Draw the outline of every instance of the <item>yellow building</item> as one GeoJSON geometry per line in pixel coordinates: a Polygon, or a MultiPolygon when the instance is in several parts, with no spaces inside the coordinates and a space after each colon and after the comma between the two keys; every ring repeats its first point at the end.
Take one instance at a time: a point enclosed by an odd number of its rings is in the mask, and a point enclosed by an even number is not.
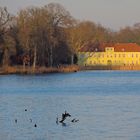
{"type": "Polygon", "coordinates": [[[117,66],[140,65],[140,46],[135,43],[119,43],[115,44],[108,44],[92,45],[88,46],[88,45],[83,46],[79,52],[78,59],[78,64],[82,66],[106,66],[108,65],[117,66]]]}

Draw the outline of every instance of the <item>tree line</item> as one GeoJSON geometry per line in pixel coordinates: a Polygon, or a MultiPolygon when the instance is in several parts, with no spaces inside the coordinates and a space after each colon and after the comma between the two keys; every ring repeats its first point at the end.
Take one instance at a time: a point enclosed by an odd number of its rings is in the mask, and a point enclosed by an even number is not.
{"type": "Polygon", "coordinates": [[[19,11],[16,16],[11,15],[5,7],[0,7],[0,66],[7,66],[22,65],[25,67],[26,65],[31,66],[34,68],[37,66],[41,66],[52,67],[61,65],[66,64],[77,64],[77,54],[79,49],[85,44],[89,42],[98,43],[114,43],[118,42],[123,43],[136,43],[140,44],[140,24],[138,23],[131,27],[126,27],[119,30],[115,32],[110,29],[106,28],[99,24],[89,21],[80,21],[72,17],[70,13],[61,5],[57,3],[51,3],[42,7],[32,7],[24,9],[19,11]]]}

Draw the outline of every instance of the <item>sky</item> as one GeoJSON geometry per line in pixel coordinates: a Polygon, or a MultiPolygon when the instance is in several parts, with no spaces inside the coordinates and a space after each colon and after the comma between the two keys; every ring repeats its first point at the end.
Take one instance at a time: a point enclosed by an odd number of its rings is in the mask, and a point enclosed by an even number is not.
{"type": "Polygon", "coordinates": [[[98,24],[98,23],[103,25],[104,27],[109,28],[114,30],[118,30],[126,26],[131,26],[135,24],[140,22],[140,0],[0,0],[0,5],[1,7],[5,6],[7,7],[9,12],[16,15],[17,12],[21,9],[32,6],[41,6],[46,5],[53,2],[58,3],[64,6],[71,14],[71,15],[77,19],[82,20],[89,20],[94,22],[98,24]]]}

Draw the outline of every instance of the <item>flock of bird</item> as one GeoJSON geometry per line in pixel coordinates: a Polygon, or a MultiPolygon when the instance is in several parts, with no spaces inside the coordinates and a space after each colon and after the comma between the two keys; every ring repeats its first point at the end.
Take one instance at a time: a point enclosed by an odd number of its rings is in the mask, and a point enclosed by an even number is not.
{"type": "MultiPolygon", "coordinates": [[[[71,117],[72,116],[68,113],[67,112],[66,110],[65,113],[62,113],[62,117],[60,121],[59,120],[57,116],[56,121],[57,124],[60,123],[64,124],[64,120],[65,121],[67,117],[71,117]]],[[[80,121],[79,120],[75,118],[71,120],[72,123],[80,121]]]]}
{"type": "MultiPolygon", "coordinates": [[[[56,124],[63,123],[61,124],[65,124],[64,121],[65,121],[67,117],[71,117],[72,116],[68,113],[67,112],[66,110],[65,113],[62,113],[62,117],[60,121],[59,120],[57,116],[56,120],[56,124]]],[[[78,122],[80,120],[75,118],[70,121],[73,123],[78,122]]],[[[15,123],[18,123],[18,121],[19,120],[15,119],[15,123]]],[[[37,124],[34,124],[34,127],[37,127],[37,124]]],[[[32,119],[28,119],[30,120],[31,123],[32,121],[32,119]]],[[[27,109],[25,109],[25,112],[27,112],[27,109]]]]}
{"type": "MultiPolygon", "coordinates": [[[[15,119],[15,123],[18,123],[18,121],[19,120],[15,119]]],[[[31,118],[29,119],[32,124],[32,119],[31,118]]],[[[37,127],[37,124],[34,124],[34,127],[37,127]]],[[[27,112],[27,109],[25,109],[25,112],[27,112]]]]}

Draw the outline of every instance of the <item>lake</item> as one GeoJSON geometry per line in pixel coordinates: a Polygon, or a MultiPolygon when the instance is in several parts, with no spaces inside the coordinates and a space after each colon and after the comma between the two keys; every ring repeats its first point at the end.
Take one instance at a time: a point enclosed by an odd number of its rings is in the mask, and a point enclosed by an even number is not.
{"type": "Polygon", "coordinates": [[[0,76],[0,140],[73,140],[140,140],[140,71],[82,71],[82,72],[62,74],[62,73],[55,74],[35,75],[4,75],[0,76]],[[65,120],[65,124],[56,124],[56,118],[61,119],[61,115],[66,111],[72,115],[65,120]],[[80,121],[73,123],[70,121],[75,118],[80,121]],[[34,127],[36,123],[37,127],[34,127]]]}

